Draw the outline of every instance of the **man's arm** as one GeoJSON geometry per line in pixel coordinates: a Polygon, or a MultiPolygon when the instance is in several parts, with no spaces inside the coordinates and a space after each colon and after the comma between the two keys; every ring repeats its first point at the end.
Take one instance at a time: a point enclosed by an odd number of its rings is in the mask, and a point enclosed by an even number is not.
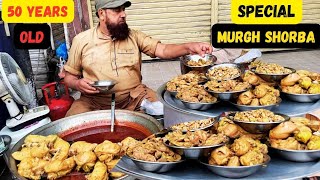
{"type": "Polygon", "coordinates": [[[91,94],[95,94],[100,92],[95,88],[90,85],[91,84],[93,84],[93,82],[89,80],[82,78],[83,79],[79,79],[79,77],[68,72],[67,71],[64,80],[64,82],[71,88],[79,91],[83,93],[91,94]]]}
{"type": "Polygon", "coordinates": [[[199,43],[193,42],[195,43],[186,43],[177,45],[175,44],[166,44],[158,43],[156,48],[155,55],[160,58],[165,59],[169,59],[176,58],[180,56],[191,54],[198,54],[202,56],[206,54],[211,54],[213,49],[211,45],[207,43],[199,43]]]}

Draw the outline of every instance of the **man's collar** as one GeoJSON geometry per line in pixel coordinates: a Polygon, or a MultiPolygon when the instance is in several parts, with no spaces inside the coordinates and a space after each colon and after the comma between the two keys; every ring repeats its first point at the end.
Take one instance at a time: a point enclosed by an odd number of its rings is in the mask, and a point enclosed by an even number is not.
{"type": "Polygon", "coordinates": [[[97,36],[99,39],[110,40],[112,40],[111,37],[104,34],[102,32],[100,29],[100,23],[98,23],[97,27],[96,25],[96,30],[97,36]]]}

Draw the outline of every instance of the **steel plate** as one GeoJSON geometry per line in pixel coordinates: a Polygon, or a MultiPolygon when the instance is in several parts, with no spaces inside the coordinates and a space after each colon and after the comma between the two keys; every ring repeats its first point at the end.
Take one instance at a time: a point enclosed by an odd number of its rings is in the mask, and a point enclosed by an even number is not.
{"type": "MultiPolygon", "coordinates": [[[[117,170],[119,170],[125,173],[136,177],[140,179],[146,179],[169,180],[175,180],[179,179],[183,180],[188,179],[228,179],[217,175],[208,170],[206,167],[195,161],[187,161],[178,165],[176,168],[169,172],[159,174],[145,171],[139,169],[129,158],[123,157],[116,166],[117,170]]],[[[305,177],[310,176],[320,171],[320,162],[299,163],[287,161],[280,159],[272,157],[271,161],[267,167],[262,169],[256,173],[242,179],[251,180],[271,179],[276,180],[285,180],[301,178],[305,177]]]]}

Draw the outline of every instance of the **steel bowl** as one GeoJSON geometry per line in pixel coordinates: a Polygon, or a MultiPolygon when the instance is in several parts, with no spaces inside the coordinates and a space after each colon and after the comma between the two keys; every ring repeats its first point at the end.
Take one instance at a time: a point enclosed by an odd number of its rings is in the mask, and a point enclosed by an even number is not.
{"type": "MultiPolygon", "coordinates": [[[[205,126],[199,128],[193,129],[189,129],[188,131],[194,132],[195,131],[202,130],[206,130],[210,128],[216,123],[218,122],[220,117],[215,117],[211,123],[205,126]]],[[[179,129],[175,129],[171,127],[168,129],[171,131],[179,131],[179,129]]],[[[187,130],[183,130],[182,131],[183,133],[187,132],[187,130]]],[[[187,122],[183,122],[176,125],[182,124],[187,122]]],[[[193,121],[197,121],[199,120],[195,120],[193,121]]],[[[189,122],[191,122],[190,120],[189,122]]]]}
{"type": "Polygon", "coordinates": [[[239,74],[236,76],[232,78],[221,79],[221,81],[224,80],[236,79],[240,77],[241,75],[241,71],[240,67],[236,64],[230,63],[222,63],[224,64],[215,65],[208,69],[206,73],[206,75],[207,79],[212,80],[216,80],[216,79],[211,77],[211,76],[208,75],[209,71],[213,70],[217,68],[224,67],[231,67],[235,68],[239,70],[239,74]]]}
{"type": "Polygon", "coordinates": [[[205,90],[211,94],[215,95],[217,97],[221,100],[224,101],[228,101],[232,99],[236,99],[240,94],[247,91],[248,90],[250,89],[248,88],[240,91],[236,91],[222,92],[218,92],[210,90],[208,87],[205,87],[205,90]]]}
{"type": "Polygon", "coordinates": [[[242,105],[240,105],[233,101],[228,101],[237,108],[242,111],[247,111],[260,109],[264,109],[271,110],[276,107],[279,106],[282,101],[283,100],[279,97],[276,104],[269,105],[259,106],[242,105]]]}
{"type": "Polygon", "coordinates": [[[207,110],[211,108],[217,103],[219,102],[217,101],[213,103],[206,103],[194,102],[190,102],[184,101],[180,99],[176,98],[183,103],[186,108],[190,109],[203,111],[207,110]]]}
{"type": "Polygon", "coordinates": [[[252,68],[251,71],[253,72],[264,80],[271,83],[277,83],[279,84],[281,80],[287,76],[288,75],[296,72],[296,70],[292,68],[288,67],[284,67],[291,70],[291,73],[279,74],[272,74],[260,73],[256,72],[256,68],[252,68]]]}
{"type": "Polygon", "coordinates": [[[281,93],[286,96],[289,100],[297,102],[305,103],[309,103],[317,101],[320,99],[320,94],[295,94],[284,92],[282,91],[281,93]]]}
{"type": "Polygon", "coordinates": [[[276,153],[282,158],[290,161],[299,162],[303,162],[318,161],[320,158],[320,150],[290,150],[280,149],[269,146],[270,150],[276,153]]]}
{"type": "Polygon", "coordinates": [[[132,160],[137,167],[145,171],[159,173],[167,172],[171,170],[176,166],[181,163],[185,161],[185,159],[181,159],[180,161],[172,162],[153,162],[140,160],[133,158],[129,156],[125,156],[128,158],[132,160]]]}
{"type": "Polygon", "coordinates": [[[177,91],[173,91],[165,90],[170,93],[171,96],[175,97],[176,96],[178,92],[177,91]]]}
{"type": "Polygon", "coordinates": [[[217,58],[213,55],[209,54],[205,54],[204,57],[202,57],[198,55],[186,55],[181,57],[180,60],[182,62],[181,64],[185,67],[183,68],[187,69],[185,73],[188,73],[190,71],[197,71],[201,73],[206,73],[209,68],[212,67],[217,60],[217,58]],[[187,62],[192,60],[195,61],[200,60],[198,59],[203,59],[211,62],[210,65],[200,66],[191,66],[186,63],[189,63],[187,62]]]}
{"type": "Polygon", "coordinates": [[[203,159],[202,158],[199,162],[208,168],[209,170],[218,175],[221,176],[229,178],[243,178],[251,175],[257,172],[261,169],[267,167],[267,166],[271,159],[269,155],[268,158],[269,159],[265,162],[261,164],[250,166],[236,166],[238,167],[227,166],[211,165],[207,163],[207,160],[203,159]]]}
{"type": "Polygon", "coordinates": [[[102,80],[98,81],[95,81],[93,85],[92,83],[92,86],[99,90],[101,92],[106,92],[112,89],[117,83],[116,81],[110,80],[102,80]]]}
{"type": "Polygon", "coordinates": [[[223,143],[215,145],[208,146],[194,147],[183,147],[172,145],[171,146],[167,140],[164,144],[168,147],[175,150],[180,151],[178,152],[183,151],[183,154],[186,159],[198,159],[208,154],[215,148],[220,147],[226,144],[227,143],[223,143]]]}
{"type": "Polygon", "coordinates": [[[267,133],[272,129],[281,123],[290,119],[290,117],[286,115],[278,113],[274,113],[274,114],[282,116],[285,120],[284,121],[274,122],[247,122],[239,120],[235,120],[233,117],[235,113],[230,113],[228,116],[228,118],[232,120],[241,127],[245,130],[250,133],[257,134],[262,134],[267,133]]]}

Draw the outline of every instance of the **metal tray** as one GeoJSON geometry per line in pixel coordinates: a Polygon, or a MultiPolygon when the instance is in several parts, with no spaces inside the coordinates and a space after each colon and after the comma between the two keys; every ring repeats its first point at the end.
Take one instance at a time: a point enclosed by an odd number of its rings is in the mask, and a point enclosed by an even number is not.
{"type": "MultiPolygon", "coordinates": [[[[179,179],[183,180],[188,179],[229,179],[217,175],[208,170],[205,166],[202,166],[199,162],[195,161],[187,161],[180,164],[171,171],[164,173],[159,174],[145,171],[139,169],[129,158],[123,157],[116,166],[116,169],[125,173],[136,177],[140,179],[146,179],[169,180],[175,180],[179,179]]],[[[271,157],[271,161],[268,166],[262,169],[256,173],[242,179],[254,180],[269,179],[278,180],[276,179],[282,180],[302,178],[304,177],[311,176],[316,173],[320,172],[320,161],[316,162],[300,163],[288,161],[274,157],[271,157]]]]}
{"type": "MultiPolygon", "coordinates": [[[[184,118],[188,116],[187,115],[195,117],[197,116],[208,117],[216,117],[220,115],[224,112],[231,111],[240,111],[234,106],[228,102],[220,102],[216,104],[211,108],[205,111],[199,111],[186,108],[181,102],[172,96],[165,89],[165,83],[157,90],[158,99],[164,104],[164,112],[168,112],[164,117],[164,124],[165,128],[166,128],[175,124],[183,122],[190,121],[190,118],[184,118]],[[183,118],[176,118],[184,115],[186,116],[183,118]]],[[[304,115],[309,112],[313,111],[320,108],[320,100],[312,103],[301,103],[288,100],[286,97],[281,97],[282,101],[280,105],[272,109],[273,112],[278,113],[285,114],[289,116],[300,116],[304,115]]]]}

